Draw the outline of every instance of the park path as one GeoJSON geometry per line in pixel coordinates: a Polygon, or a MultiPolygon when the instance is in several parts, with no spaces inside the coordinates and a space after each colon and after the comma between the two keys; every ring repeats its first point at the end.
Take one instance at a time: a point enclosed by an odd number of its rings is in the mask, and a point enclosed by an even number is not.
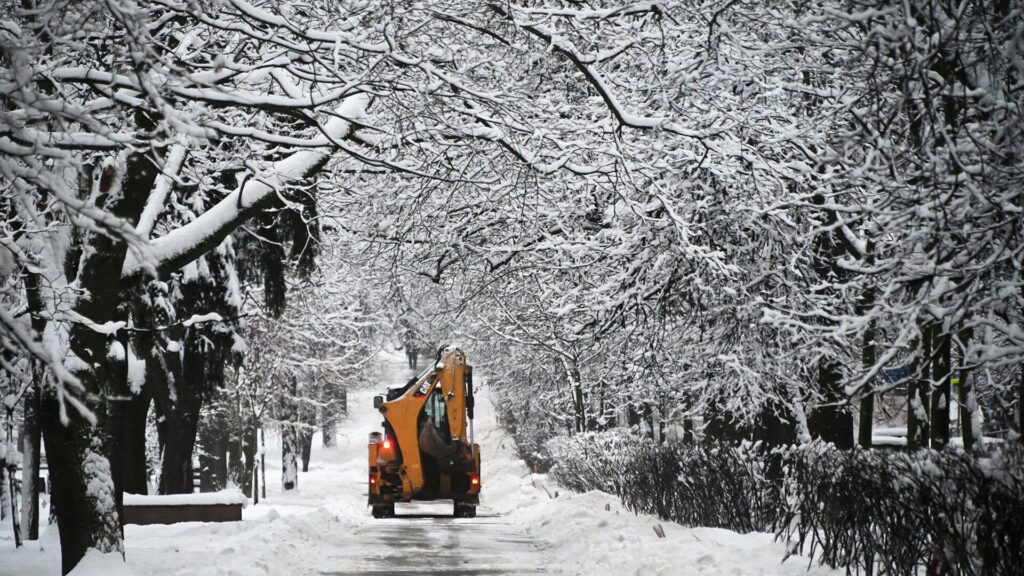
{"type": "MultiPolygon", "coordinates": [[[[395,518],[373,519],[368,509],[354,517],[348,534],[339,534],[338,546],[318,549],[316,564],[319,574],[335,576],[382,575],[417,575],[442,574],[454,576],[539,574],[554,573],[545,567],[548,547],[509,522],[486,504],[487,471],[485,467],[483,500],[475,519],[453,519],[451,502],[398,504],[395,518]]],[[[359,462],[360,499],[365,501],[366,451],[365,442],[354,441],[366,437],[369,432],[379,429],[380,415],[372,409],[372,395],[383,393],[386,387],[401,385],[414,375],[413,371],[394,361],[386,366],[379,386],[354,392],[349,399],[349,417],[341,434],[352,440],[346,447],[339,447],[331,459],[340,462],[359,462]]],[[[478,417],[478,429],[494,426],[494,422],[480,422],[478,417]]],[[[349,477],[349,470],[339,472],[349,477]]]]}

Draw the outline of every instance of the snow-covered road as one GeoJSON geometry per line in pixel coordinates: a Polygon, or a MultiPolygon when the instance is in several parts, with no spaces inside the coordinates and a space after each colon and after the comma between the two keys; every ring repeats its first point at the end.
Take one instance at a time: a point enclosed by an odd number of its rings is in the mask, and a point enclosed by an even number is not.
{"type": "MultiPolygon", "coordinates": [[[[477,519],[453,519],[450,502],[397,506],[398,519],[373,519],[366,505],[366,435],[380,426],[380,416],[372,407],[372,396],[406,380],[412,374],[397,357],[389,357],[382,377],[367,388],[349,394],[350,418],[340,427],[337,446],[325,449],[316,438],[309,472],[300,474],[298,491],[281,494],[279,442],[268,436],[267,472],[268,498],[244,510],[242,523],[189,523],[166,526],[127,526],[124,532],[129,573],[137,576],[232,575],[468,575],[586,574],[592,576],[779,575],[840,574],[816,567],[808,572],[806,559],[795,558],[781,565],[784,547],[767,534],[739,534],[721,529],[687,528],[627,512],[613,496],[598,492],[569,494],[542,475],[531,474],[516,456],[514,443],[496,424],[485,381],[480,382],[475,437],[482,447],[482,496],[477,519]],[[666,537],[659,539],[653,527],[662,525],[666,537]]],[[[47,529],[40,540],[13,552],[13,543],[0,535],[0,576],[59,575],[59,549],[55,529],[47,529]]],[[[120,576],[106,570],[101,576],[120,576]]]]}

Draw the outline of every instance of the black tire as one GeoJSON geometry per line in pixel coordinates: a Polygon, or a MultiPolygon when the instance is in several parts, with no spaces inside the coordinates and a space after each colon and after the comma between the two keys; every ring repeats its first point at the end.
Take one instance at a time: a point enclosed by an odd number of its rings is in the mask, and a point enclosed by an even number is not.
{"type": "Polygon", "coordinates": [[[394,503],[390,503],[392,504],[374,505],[372,507],[372,514],[374,518],[387,518],[394,517],[395,513],[394,503]]]}
{"type": "Polygon", "coordinates": [[[460,504],[456,503],[454,507],[454,518],[476,518],[476,505],[470,505],[460,504]]]}

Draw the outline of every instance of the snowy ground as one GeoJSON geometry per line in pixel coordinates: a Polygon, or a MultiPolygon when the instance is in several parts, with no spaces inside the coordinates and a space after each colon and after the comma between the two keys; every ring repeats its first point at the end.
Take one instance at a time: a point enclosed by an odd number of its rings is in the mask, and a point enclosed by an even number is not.
{"type": "MultiPolygon", "coordinates": [[[[244,510],[242,523],[188,523],[169,526],[126,526],[125,537],[129,572],[138,576],[191,575],[322,575],[401,574],[496,575],[500,574],[677,575],[757,575],[840,574],[817,567],[808,572],[806,560],[795,558],[782,565],[783,546],[766,534],[740,535],[726,530],[682,527],[626,512],[615,498],[603,493],[571,494],[551,483],[545,476],[531,474],[515,456],[513,443],[497,426],[483,385],[477,412],[477,442],[483,446],[482,503],[477,519],[452,519],[450,502],[399,506],[397,519],[373,520],[365,504],[366,437],[379,426],[379,416],[372,408],[372,395],[408,379],[410,373],[394,358],[379,386],[349,395],[350,419],[340,430],[337,447],[326,449],[315,445],[309,472],[300,475],[298,492],[280,493],[280,453],[275,445],[268,453],[268,498],[244,510]],[[659,539],[653,527],[662,525],[666,537],[659,539]]],[[[0,576],[59,575],[59,549],[55,527],[44,531],[41,540],[14,551],[12,541],[0,539],[0,576]]]]}

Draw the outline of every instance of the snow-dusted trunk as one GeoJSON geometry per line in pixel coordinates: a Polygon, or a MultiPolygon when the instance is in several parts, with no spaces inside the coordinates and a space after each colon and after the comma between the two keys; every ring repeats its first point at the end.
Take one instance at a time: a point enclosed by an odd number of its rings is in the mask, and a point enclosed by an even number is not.
{"type": "Polygon", "coordinates": [[[37,540],[39,532],[39,483],[41,436],[39,425],[39,406],[40,398],[38,384],[45,372],[37,362],[33,364],[33,377],[36,381],[26,393],[23,401],[24,411],[21,436],[23,440],[22,453],[22,478],[21,531],[23,540],[37,540]]]}
{"type": "Polygon", "coordinates": [[[308,472],[311,455],[312,442],[313,438],[313,428],[303,426],[301,433],[301,454],[302,472],[308,472]]]}
{"type": "Polygon", "coordinates": [[[250,497],[254,497],[254,478],[258,463],[258,425],[255,418],[249,416],[242,420],[238,450],[240,450],[242,459],[238,469],[237,478],[237,482],[244,494],[250,497]]]}
{"type": "MultiPolygon", "coordinates": [[[[116,491],[109,458],[112,444],[108,416],[108,400],[114,392],[109,350],[113,339],[84,323],[74,323],[70,329],[69,367],[84,389],[78,399],[89,414],[67,406],[54,388],[48,387],[43,393],[40,420],[52,484],[52,502],[56,507],[60,535],[63,573],[70,572],[90,548],[105,553],[123,553],[123,538],[118,508],[121,496],[116,491]]],[[[113,319],[120,300],[120,277],[127,250],[125,241],[100,234],[82,234],[81,259],[77,280],[82,293],[89,295],[78,300],[74,312],[96,324],[103,324],[113,319]]],[[[137,219],[158,172],[146,153],[128,156],[123,182],[119,188],[114,168],[106,168],[100,179],[101,196],[96,202],[117,216],[131,222],[137,219]]]]}
{"type": "MultiPolygon", "coordinates": [[[[872,447],[873,423],[875,396],[873,379],[867,382],[861,396],[859,414],[858,444],[863,448],[868,449],[872,447]]],[[[875,334],[876,330],[875,321],[871,319],[863,337],[862,350],[862,366],[865,371],[871,370],[876,361],[875,334]]]]}
{"type": "Polygon", "coordinates": [[[296,401],[298,390],[297,379],[292,375],[287,391],[282,400],[281,413],[282,461],[282,487],[284,491],[296,489],[298,480],[298,461],[301,451],[301,434],[298,422],[299,416],[296,401]]]}
{"type": "Polygon", "coordinates": [[[195,424],[184,418],[184,413],[176,406],[187,401],[188,385],[177,386],[182,380],[180,356],[177,352],[165,352],[157,351],[146,359],[146,384],[152,391],[154,403],[159,420],[157,428],[161,446],[161,459],[160,478],[158,489],[158,494],[174,494],[191,493],[193,489],[191,458],[195,436],[195,424]]]}
{"type": "MultiPolygon", "coordinates": [[[[847,408],[848,398],[842,385],[841,364],[833,358],[825,356],[818,361],[816,382],[817,404],[807,415],[807,423],[810,434],[813,438],[818,438],[844,449],[853,447],[853,416],[847,408]]],[[[845,255],[841,244],[829,228],[817,231],[814,240],[812,265],[820,285],[811,289],[816,297],[829,301],[835,298],[836,291],[833,285],[836,279],[844,278],[847,272],[837,265],[845,255]]],[[[827,219],[832,217],[822,194],[815,194],[811,201],[824,211],[827,219]]],[[[834,324],[833,320],[823,318],[819,321],[826,326],[834,324]]]]}
{"type": "Polygon", "coordinates": [[[1022,366],[1020,378],[1018,384],[1018,403],[1017,407],[1018,423],[1018,442],[1024,444],[1024,366],[1022,366]]]}
{"type": "Polygon", "coordinates": [[[931,402],[931,448],[941,450],[948,445],[950,437],[950,423],[949,412],[951,389],[951,335],[947,333],[937,334],[934,342],[935,352],[932,362],[932,378],[933,388],[931,402]]]}
{"type": "Polygon", "coordinates": [[[284,491],[293,490],[297,488],[298,476],[298,459],[301,448],[299,435],[294,424],[286,423],[282,425],[282,487],[284,491]]]}
{"type": "Polygon", "coordinates": [[[331,385],[326,385],[322,387],[325,396],[321,398],[321,408],[320,421],[324,447],[333,447],[336,442],[337,426],[338,420],[346,415],[347,403],[347,390],[331,385]]]}
{"type": "Polygon", "coordinates": [[[907,444],[908,451],[914,451],[920,448],[928,448],[930,435],[929,417],[931,380],[930,375],[931,364],[928,360],[931,355],[931,348],[933,328],[931,324],[926,324],[920,329],[921,337],[917,345],[917,354],[913,354],[910,373],[911,380],[908,389],[907,444]]]}
{"type": "Polygon", "coordinates": [[[562,359],[561,366],[565,378],[568,382],[572,401],[573,411],[573,431],[577,433],[586,431],[586,413],[585,396],[583,388],[581,373],[575,358],[568,360],[562,359]]]}
{"type": "Polygon", "coordinates": [[[967,350],[974,331],[969,328],[959,331],[957,338],[959,342],[958,369],[959,383],[957,387],[957,393],[959,408],[959,417],[964,448],[968,453],[973,450],[977,437],[975,433],[975,426],[980,423],[977,417],[977,399],[974,391],[968,364],[967,350]]]}
{"type": "Polygon", "coordinates": [[[0,442],[0,521],[6,520],[10,516],[11,512],[10,504],[11,500],[9,493],[9,485],[7,479],[6,452],[6,444],[0,442]]]}
{"type": "Polygon", "coordinates": [[[61,543],[62,569],[65,574],[71,571],[90,548],[103,552],[123,552],[121,526],[116,504],[112,474],[108,458],[104,455],[109,451],[110,439],[106,426],[106,416],[98,402],[88,405],[98,417],[95,425],[78,414],[68,414],[69,420],[66,426],[60,420],[61,404],[54,394],[44,398],[42,424],[52,485],[51,500],[56,509],[61,543]]]}
{"type": "Polygon", "coordinates": [[[195,381],[192,371],[186,373],[180,350],[182,332],[178,329],[167,331],[166,340],[156,339],[163,349],[147,358],[146,385],[150,387],[158,416],[162,419],[158,425],[158,431],[162,447],[161,472],[158,494],[179,494],[192,493],[194,486],[192,461],[198,429],[198,422],[202,399],[197,387],[202,384],[195,381]]]}
{"type": "Polygon", "coordinates": [[[327,448],[335,446],[335,436],[337,432],[337,423],[336,416],[332,415],[326,415],[323,417],[321,429],[323,438],[323,446],[327,448]]]}
{"type": "Polygon", "coordinates": [[[137,394],[131,394],[130,399],[123,404],[120,414],[121,420],[119,446],[121,452],[120,475],[122,492],[134,494],[148,494],[149,471],[146,447],[146,431],[148,414],[152,399],[148,387],[143,386],[137,394]]]}
{"type": "Polygon", "coordinates": [[[20,532],[19,520],[16,505],[17,496],[15,474],[16,470],[17,452],[14,444],[12,431],[13,425],[13,407],[9,407],[6,411],[6,417],[4,429],[5,440],[0,449],[0,466],[3,470],[0,480],[3,486],[0,507],[3,511],[2,515],[10,519],[15,543],[15,547],[20,547],[22,543],[20,532]]]}
{"type": "MultiPolygon", "coordinates": [[[[869,449],[872,445],[875,399],[874,378],[866,382],[861,392],[859,415],[858,443],[862,448],[869,449]]],[[[862,339],[861,350],[862,369],[867,373],[872,370],[877,360],[876,343],[877,322],[873,318],[869,320],[862,339]]],[[[862,315],[869,314],[876,301],[876,289],[873,284],[866,287],[858,302],[857,309],[858,314],[862,315]]],[[[864,261],[866,266],[874,265],[874,244],[870,239],[866,244],[864,261]]]]}
{"type": "Polygon", "coordinates": [[[316,403],[310,398],[305,395],[301,399],[297,399],[298,405],[298,416],[299,426],[298,430],[301,452],[300,456],[302,465],[302,472],[308,472],[309,462],[311,455],[312,443],[315,430],[316,418],[316,403]]]}
{"type": "Polygon", "coordinates": [[[216,403],[203,410],[199,431],[199,440],[198,444],[200,475],[200,492],[212,492],[221,490],[226,487],[228,478],[228,454],[229,440],[228,429],[229,425],[222,404],[216,403]]]}

